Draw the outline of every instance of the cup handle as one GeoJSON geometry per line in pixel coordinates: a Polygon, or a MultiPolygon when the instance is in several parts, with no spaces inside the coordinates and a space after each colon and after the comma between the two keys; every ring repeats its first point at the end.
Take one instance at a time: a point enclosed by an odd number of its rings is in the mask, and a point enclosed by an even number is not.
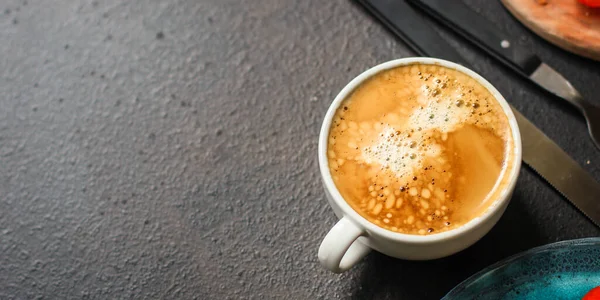
{"type": "Polygon", "coordinates": [[[366,233],[353,222],[344,216],[328,233],[321,244],[318,253],[319,260],[322,266],[331,271],[337,273],[341,273],[347,270],[354,265],[367,254],[372,250],[363,244],[355,240],[366,233]]]}

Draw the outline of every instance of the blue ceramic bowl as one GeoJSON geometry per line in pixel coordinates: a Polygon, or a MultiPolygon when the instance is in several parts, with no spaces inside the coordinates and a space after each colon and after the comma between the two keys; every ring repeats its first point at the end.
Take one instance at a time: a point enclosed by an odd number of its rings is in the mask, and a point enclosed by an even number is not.
{"type": "Polygon", "coordinates": [[[532,249],[508,258],[485,269],[467,279],[450,291],[443,299],[581,299],[589,290],[600,285],[600,238],[585,238],[554,243],[532,249]]]}

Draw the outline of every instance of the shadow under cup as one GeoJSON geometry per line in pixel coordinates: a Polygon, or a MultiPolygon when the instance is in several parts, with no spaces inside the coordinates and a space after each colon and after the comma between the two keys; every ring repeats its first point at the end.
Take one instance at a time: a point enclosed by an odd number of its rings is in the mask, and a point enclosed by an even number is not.
{"type": "Polygon", "coordinates": [[[509,105],[499,92],[486,80],[474,72],[460,65],[448,61],[432,58],[416,57],[393,60],[374,67],[362,73],[345,86],[336,97],[328,110],[320,132],[318,152],[320,169],[326,196],[330,205],[340,220],[328,233],[320,246],[318,255],[322,266],[334,272],[343,272],[355,264],[372,249],[393,257],[412,260],[425,260],[438,258],[450,255],[466,248],[474,243],[489,231],[502,215],[507,206],[515,186],[521,163],[521,139],[516,120],[509,105]],[[337,109],[346,98],[359,86],[368,79],[383,71],[412,64],[427,65],[436,65],[459,71],[474,79],[494,97],[506,116],[513,138],[513,157],[507,162],[506,173],[503,177],[508,178],[497,196],[485,211],[458,228],[430,235],[418,235],[399,233],[382,228],[364,218],[344,200],[334,182],[329,168],[327,154],[329,132],[337,109]]]}

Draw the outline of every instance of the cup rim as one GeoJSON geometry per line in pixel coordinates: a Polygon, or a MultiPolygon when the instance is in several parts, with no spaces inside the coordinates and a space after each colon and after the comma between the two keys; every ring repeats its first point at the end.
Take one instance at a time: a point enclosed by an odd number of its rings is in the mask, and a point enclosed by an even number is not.
{"type": "Polygon", "coordinates": [[[342,211],[343,215],[349,217],[366,231],[391,240],[419,244],[432,243],[449,239],[466,234],[478,227],[497,213],[504,209],[504,204],[510,200],[510,195],[516,184],[522,161],[522,151],[521,136],[516,119],[507,101],[493,85],[477,73],[463,66],[453,62],[441,59],[428,57],[408,57],[385,62],[375,66],[363,72],[348,83],[333,100],[325,116],[320,132],[318,150],[318,158],[321,175],[327,189],[336,203],[342,211]],[[327,150],[329,133],[332,121],[336,111],[344,99],[360,85],[369,78],[383,71],[410,64],[418,64],[439,65],[459,71],[475,79],[493,95],[499,103],[508,119],[514,142],[514,158],[506,187],[488,208],[485,212],[459,227],[451,230],[429,235],[417,235],[394,232],[380,227],[369,221],[353,209],[342,197],[333,180],[328,165],[327,150]]]}

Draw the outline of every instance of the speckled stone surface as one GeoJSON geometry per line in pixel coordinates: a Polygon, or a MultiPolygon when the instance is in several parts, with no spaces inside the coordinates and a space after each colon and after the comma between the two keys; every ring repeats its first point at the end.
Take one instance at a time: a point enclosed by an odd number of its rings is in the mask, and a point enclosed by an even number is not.
{"type": "MultiPolygon", "coordinates": [[[[523,169],[512,203],[498,225],[476,245],[452,257],[428,262],[408,262],[373,253],[347,273],[337,276],[319,267],[316,254],[320,241],[336,220],[322,193],[316,159],[318,130],[328,105],[343,86],[363,70],[390,59],[411,56],[412,52],[351,1],[207,0],[141,1],[1,0],[0,13],[0,299],[438,299],[458,283],[488,265],[530,247],[560,240],[600,235],[600,231],[528,169],[523,169]]],[[[440,34],[453,45],[516,106],[596,177],[600,179],[600,154],[589,140],[582,118],[571,108],[539,91],[443,29],[440,34]]],[[[498,1],[464,0],[496,24],[516,34],[519,43],[532,50],[566,76],[590,100],[600,105],[600,64],[559,50],[532,34],[510,16],[498,1]]]]}

